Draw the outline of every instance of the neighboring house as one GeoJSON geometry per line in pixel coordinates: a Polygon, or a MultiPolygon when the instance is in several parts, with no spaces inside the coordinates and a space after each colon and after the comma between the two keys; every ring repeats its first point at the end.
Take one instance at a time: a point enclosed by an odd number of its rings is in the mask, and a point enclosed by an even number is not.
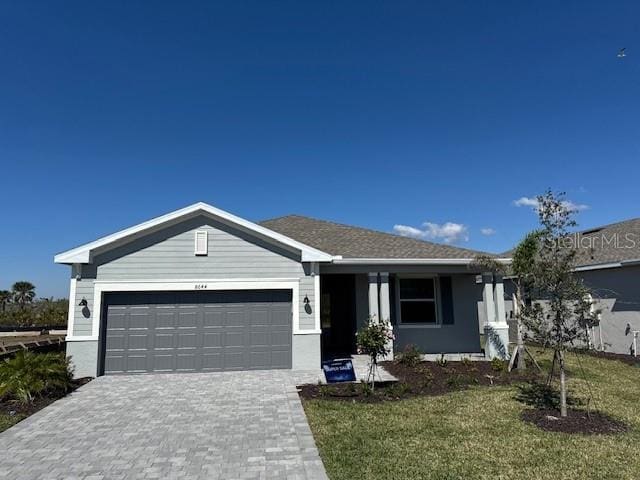
{"type": "Polygon", "coordinates": [[[617,353],[635,354],[640,345],[640,260],[640,218],[629,220],[583,231],[573,236],[573,243],[578,249],[576,272],[592,290],[596,308],[601,309],[600,327],[593,328],[591,341],[594,347],[617,353]]]}
{"type": "MultiPolygon", "coordinates": [[[[591,329],[589,335],[591,346],[597,349],[624,354],[634,354],[640,347],[640,218],[638,218],[573,233],[567,240],[566,246],[577,250],[575,271],[591,290],[594,303],[594,309],[601,310],[600,325],[591,329]]],[[[515,287],[507,280],[505,286],[506,293],[505,306],[511,331],[511,340],[515,342],[515,323],[513,319],[511,296],[515,287]]],[[[512,255],[512,250],[501,254],[508,257],[512,255]]],[[[481,316],[481,328],[484,321],[481,316]]]]}
{"type": "Polygon", "coordinates": [[[485,350],[489,358],[502,354],[507,342],[502,279],[478,275],[471,265],[477,252],[299,216],[282,217],[256,224],[200,202],[57,255],[54,262],[72,265],[67,349],[78,377],[133,372],[176,372],[282,368],[318,369],[323,358],[355,353],[355,333],[370,317],[391,319],[396,337],[395,350],[413,343],[427,353],[480,353],[479,315],[495,320],[488,325],[492,340],[485,350]]]}

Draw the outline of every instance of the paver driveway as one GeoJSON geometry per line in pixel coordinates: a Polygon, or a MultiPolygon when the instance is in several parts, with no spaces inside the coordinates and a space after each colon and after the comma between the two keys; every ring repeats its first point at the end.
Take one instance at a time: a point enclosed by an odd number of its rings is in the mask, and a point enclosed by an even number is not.
{"type": "Polygon", "coordinates": [[[21,479],[212,479],[269,478],[304,479],[325,479],[326,475],[294,385],[317,380],[317,373],[301,373],[281,370],[275,371],[178,374],[100,377],[8,430],[0,434],[0,478],[21,479]]]}

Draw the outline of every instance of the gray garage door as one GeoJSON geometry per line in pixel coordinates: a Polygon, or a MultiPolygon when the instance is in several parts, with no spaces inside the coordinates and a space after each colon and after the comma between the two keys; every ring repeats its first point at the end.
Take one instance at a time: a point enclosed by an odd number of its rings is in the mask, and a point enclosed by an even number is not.
{"type": "Polygon", "coordinates": [[[114,293],[105,295],[102,337],[102,370],[103,374],[162,372],[184,372],[291,368],[292,309],[290,291],[219,291],[114,293]]]}

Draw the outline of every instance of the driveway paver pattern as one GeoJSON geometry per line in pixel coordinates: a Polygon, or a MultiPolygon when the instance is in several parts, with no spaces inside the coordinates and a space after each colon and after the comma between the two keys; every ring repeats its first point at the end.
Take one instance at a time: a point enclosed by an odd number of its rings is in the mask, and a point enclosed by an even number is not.
{"type": "Polygon", "coordinates": [[[100,377],[0,434],[0,478],[16,480],[73,479],[96,480],[105,479],[272,479],[327,479],[326,474],[295,388],[299,384],[318,381],[318,372],[274,371],[138,375],[100,377]]]}

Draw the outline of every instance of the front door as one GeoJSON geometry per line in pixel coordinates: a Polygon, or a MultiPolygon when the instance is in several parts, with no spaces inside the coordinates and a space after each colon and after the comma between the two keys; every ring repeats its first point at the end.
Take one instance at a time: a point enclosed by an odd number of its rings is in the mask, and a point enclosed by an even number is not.
{"type": "Polygon", "coordinates": [[[343,356],[348,356],[355,352],[356,315],[355,300],[355,275],[321,275],[321,316],[322,338],[322,349],[323,357],[327,358],[343,356]]]}

